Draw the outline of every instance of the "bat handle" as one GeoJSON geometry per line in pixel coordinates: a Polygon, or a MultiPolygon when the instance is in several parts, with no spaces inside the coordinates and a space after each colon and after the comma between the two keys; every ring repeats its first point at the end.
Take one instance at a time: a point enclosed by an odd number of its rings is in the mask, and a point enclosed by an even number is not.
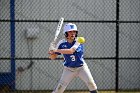
{"type": "Polygon", "coordinates": [[[57,38],[56,36],[53,41],[54,42],[56,42],[57,38]]]}

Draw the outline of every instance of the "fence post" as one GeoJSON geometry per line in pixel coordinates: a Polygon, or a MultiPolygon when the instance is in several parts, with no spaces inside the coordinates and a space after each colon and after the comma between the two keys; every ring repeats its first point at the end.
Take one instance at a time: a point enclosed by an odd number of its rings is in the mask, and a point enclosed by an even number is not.
{"type": "MultiPolygon", "coordinates": [[[[10,21],[11,19],[10,24],[10,30],[11,38],[10,36],[11,40],[11,77],[12,81],[15,81],[15,0],[10,0],[10,21]]],[[[12,90],[16,89],[15,88],[15,82],[13,82],[11,86],[12,90]]]]}
{"type": "Polygon", "coordinates": [[[119,89],[119,0],[116,0],[116,88],[115,89],[117,93],[119,89]]]}

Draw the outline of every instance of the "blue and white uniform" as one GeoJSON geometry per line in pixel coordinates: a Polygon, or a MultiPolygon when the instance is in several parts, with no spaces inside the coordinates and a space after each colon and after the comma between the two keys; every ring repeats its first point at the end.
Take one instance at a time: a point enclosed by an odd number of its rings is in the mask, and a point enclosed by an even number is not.
{"type": "MultiPolygon", "coordinates": [[[[67,38],[69,35],[71,36],[70,32],[69,31],[76,31],[75,36],[76,38],[78,33],[77,27],[76,25],[72,23],[69,23],[65,25],[64,28],[63,34],[65,35],[66,39],[61,40],[57,45],[57,49],[70,49],[72,48],[76,51],[72,54],[63,54],[64,58],[64,62],[63,63],[64,67],[62,75],[60,80],[57,86],[53,92],[54,93],[63,93],[66,88],[70,82],[73,78],[78,77],[85,82],[90,92],[91,93],[97,93],[97,87],[94,81],[90,71],[85,61],[84,60],[83,55],[84,51],[84,47],[83,44],[78,43],[76,39],[71,43],[67,42],[68,38],[67,38]],[[69,33],[69,34],[68,36],[68,31],[69,33]]],[[[59,53],[55,53],[59,55],[61,54],[59,53]]]]}
{"type": "Polygon", "coordinates": [[[64,66],[69,67],[79,67],[83,66],[83,65],[85,62],[83,56],[84,49],[83,46],[84,48],[83,44],[81,44],[77,42],[76,41],[76,40],[71,43],[70,43],[65,40],[61,40],[58,44],[57,47],[58,45],[58,49],[67,49],[74,48],[76,51],[72,54],[63,54],[64,58],[64,66]]]}
{"type": "MultiPolygon", "coordinates": [[[[90,71],[87,65],[84,60],[83,55],[84,51],[84,47],[83,44],[78,43],[77,41],[72,41],[74,42],[70,43],[65,40],[62,40],[58,43],[57,48],[60,49],[67,49],[74,48],[75,50],[76,51],[72,54],[63,54],[64,58],[64,67],[62,75],[60,80],[57,86],[53,92],[51,93],[63,93],[66,88],[72,79],[76,77],[80,77],[86,84],[90,91],[97,90],[97,87],[94,81],[90,71]]],[[[59,53],[55,53],[59,55],[61,54],[59,53]]],[[[94,91],[93,93],[95,93],[94,91]]]]}

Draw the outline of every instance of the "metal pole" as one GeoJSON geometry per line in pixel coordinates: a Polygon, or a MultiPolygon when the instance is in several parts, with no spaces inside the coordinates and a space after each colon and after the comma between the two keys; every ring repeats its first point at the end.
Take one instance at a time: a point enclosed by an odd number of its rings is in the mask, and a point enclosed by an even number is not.
{"type": "Polygon", "coordinates": [[[115,87],[116,91],[117,93],[119,89],[119,0],[116,0],[116,89],[115,87]]]}
{"type": "MultiPolygon", "coordinates": [[[[15,21],[14,23],[15,17],[15,0],[10,0],[10,19],[14,21],[11,21],[10,24],[10,30],[11,38],[10,36],[11,40],[11,72],[12,74],[11,73],[12,81],[14,81],[15,81],[15,72],[16,71],[15,68],[15,21]]],[[[14,83],[14,84],[11,85],[13,86],[11,86],[13,90],[15,90],[15,86],[15,82],[14,83]]]]}

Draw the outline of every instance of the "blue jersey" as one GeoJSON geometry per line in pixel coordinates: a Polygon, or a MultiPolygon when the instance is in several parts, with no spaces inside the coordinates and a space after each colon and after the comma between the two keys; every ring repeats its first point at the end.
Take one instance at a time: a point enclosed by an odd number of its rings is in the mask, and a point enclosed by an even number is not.
{"type": "Polygon", "coordinates": [[[83,44],[78,43],[77,41],[72,41],[74,42],[70,43],[65,40],[62,40],[58,43],[57,48],[60,49],[67,49],[74,48],[75,50],[76,51],[72,54],[63,54],[64,58],[64,66],[71,67],[79,67],[83,65],[85,61],[84,62],[83,54],[84,50],[83,49],[83,44]]]}

